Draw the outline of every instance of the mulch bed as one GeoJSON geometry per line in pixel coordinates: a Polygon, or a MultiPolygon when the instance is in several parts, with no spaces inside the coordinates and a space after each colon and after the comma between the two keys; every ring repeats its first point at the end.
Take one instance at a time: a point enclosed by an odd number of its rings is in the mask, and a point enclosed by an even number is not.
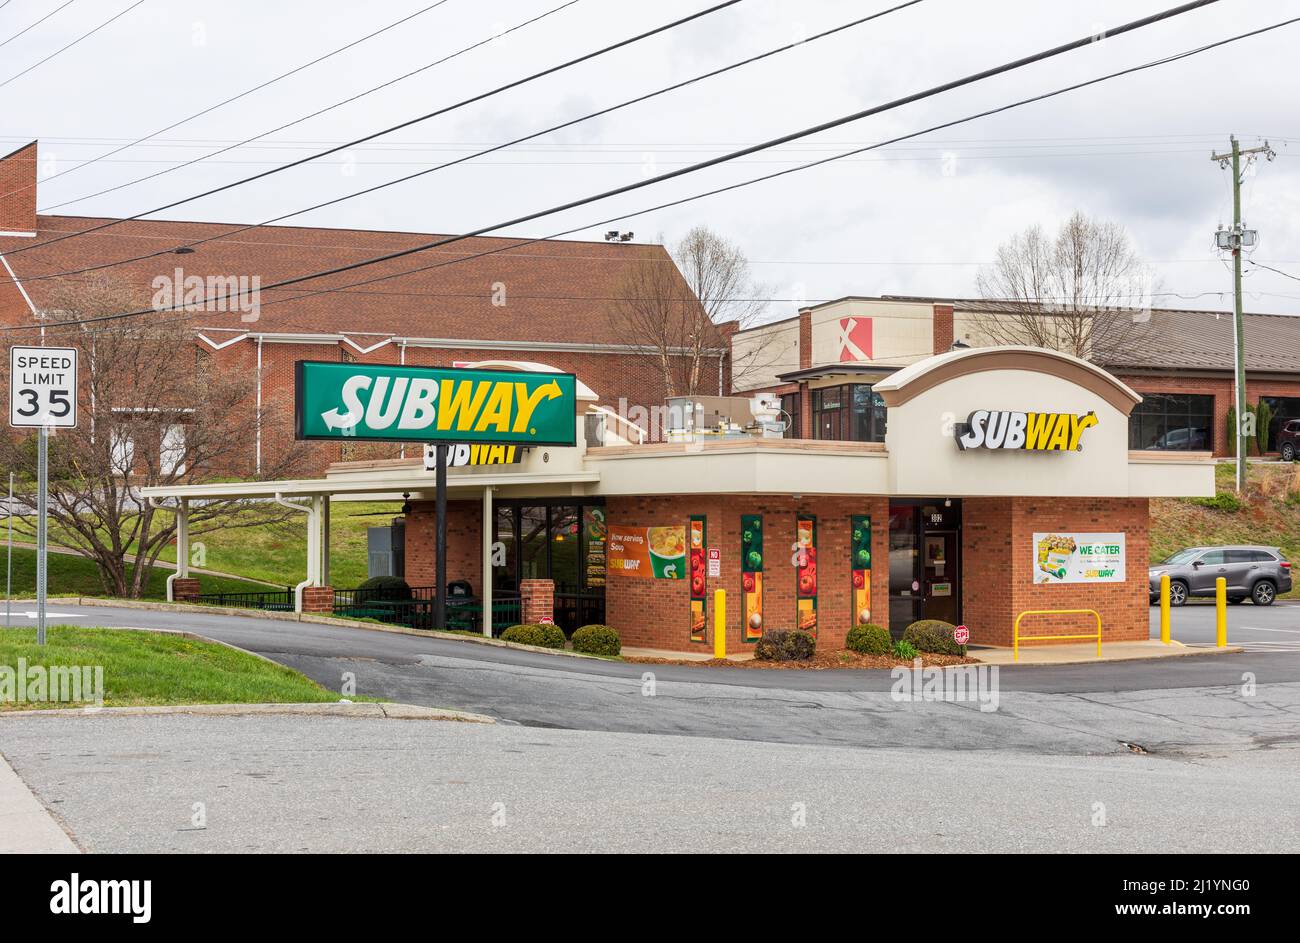
{"type": "MultiPolygon", "coordinates": [[[[764,661],[756,659],[740,661],[714,659],[704,660],[689,660],[665,658],[625,656],[623,660],[629,663],[679,665],[701,667],[722,667],[752,669],[790,669],[813,670],[844,669],[887,669],[901,666],[912,667],[912,662],[898,659],[892,656],[879,656],[862,654],[849,650],[818,651],[808,661],[764,661]]],[[[979,664],[978,660],[967,656],[961,656],[921,653],[922,667],[943,667],[966,664],[979,664]]]]}

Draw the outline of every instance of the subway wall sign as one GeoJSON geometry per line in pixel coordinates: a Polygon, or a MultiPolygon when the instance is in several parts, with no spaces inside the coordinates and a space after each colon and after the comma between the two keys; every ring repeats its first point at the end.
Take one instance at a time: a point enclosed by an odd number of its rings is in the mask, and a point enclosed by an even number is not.
{"type": "Polygon", "coordinates": [[[967,422],[956,424],[955,433],[958,446],[962,451],[981,448],[990,449],[1040,451],[1077,451],[1081,449],[1081,440],[1084,432],[1099,422],[1094,412],[1077,415],[1072,413],[1002,411],[998,410],[976,410],[970,413],[967,422]]]}
{"type": "Polygon", "coordinates": [[[576,379],[572,373],[542,373],[466,368],[446,368],[309,361],[298,361],[295,366],[295,431],[297,439],[326,440],[414,441],[567,446],[576,445],[576,379]]]}

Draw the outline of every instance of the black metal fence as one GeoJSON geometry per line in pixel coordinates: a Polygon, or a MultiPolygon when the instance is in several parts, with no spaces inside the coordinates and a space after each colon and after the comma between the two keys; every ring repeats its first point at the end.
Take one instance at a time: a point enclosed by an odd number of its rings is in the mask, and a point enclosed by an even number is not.
{"type": "Polygon", "coordinates": [[[295,606],[294,587],[287,587],[283,590],[256,592],[207,593],[198,595],[197,603],[234,608],[248,608],[275,611],[293,611],[295,606]]]}

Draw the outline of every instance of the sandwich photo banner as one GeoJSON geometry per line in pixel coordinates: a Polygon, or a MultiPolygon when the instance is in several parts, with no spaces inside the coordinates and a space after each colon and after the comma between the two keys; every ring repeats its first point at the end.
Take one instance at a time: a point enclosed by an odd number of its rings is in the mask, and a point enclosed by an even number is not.
{"type": "Polygon", "coordinates": [[[691,516],[689,527],[690,599],[691,622],[690,627],[690,641],[695,642],[707,642],[707,605],[706,560],[707,536],[706,519],[702,516],[691,516]]]}

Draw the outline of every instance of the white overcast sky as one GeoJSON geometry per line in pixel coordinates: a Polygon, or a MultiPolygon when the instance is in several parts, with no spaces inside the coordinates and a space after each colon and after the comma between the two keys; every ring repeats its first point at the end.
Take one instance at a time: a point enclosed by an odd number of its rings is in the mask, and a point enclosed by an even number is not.
{"type": "MultiPolygon", "coordinates": [[[[774,298],[826,299],[848,294],[972,295],[975,273],[1001,240],[1034,223],[1054,227],[1075,209],[1125,225],[1155,273],[1168,306],[1230,308],[1231,274],[1211,248],[1213,229],[1232,218],[1228,174],[1208,159],[1235,131],[1247,147],[1269,139],[1279,159],[1261,166],[1244,191],[1246,222],[1261,233],[1254,259],[1300,276],[1299,23],[1179,62],[820,168],[621,222],[640,239],[673,241],[702,223],[739,243],[774,298]]],[[[1033,0],[926,0],[914,7],[556,135],[287,221],[291,224],[454,233],[501,221],[828,120],[1175,5],[1173,0],[1062,3],[1033,0]]],[[[432,0],[146,0],[114,23],[0,89],[0,142],[7,149],[40,137],[44,176],[156,131],[429,5],[432,0]]],[[[159,214],[159,218],[255,223],[546,127],[894,5],[888,0],[746,0],[681,28],[320,161],[159,214]]],[[[330,113],[174,173],[53,210],[76,215],[131,215],[425,113],[711,5],[710,0],[581,0],[533,25],[330,113]]],[[[562,4],[565,0],[448,0],[395,29],[135,147],[40,185],[38,207],[46,210],[271,129],[419,67],[562,4]]],[[[921,128],[1300,15],[1300,0],[1222,0],[1209,8],[759,155],[506,231],[513,235],[547,235],[921,128]]],[[[0,49],[0,83],[132,4],[133,0],[77,0],[0,49]]],[[[1300,313],[1300,281],[1247,266],[1247,310],[1300,313]]],[[[0,0],[0,43],[66,0],[0,0]]],[[[770,316],[792,315],[794,304],[777,302],[770,316]]],[[[574,236],[599,239],[606,226],[574,236]]]]}

